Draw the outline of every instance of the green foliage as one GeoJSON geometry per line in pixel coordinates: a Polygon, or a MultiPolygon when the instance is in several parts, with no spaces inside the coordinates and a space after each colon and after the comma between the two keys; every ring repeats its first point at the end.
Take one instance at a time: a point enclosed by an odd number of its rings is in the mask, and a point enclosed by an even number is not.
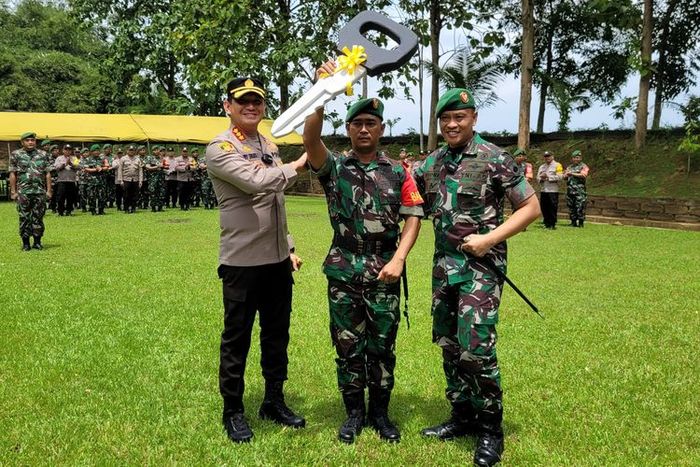
{"type": "Polygon", "coordinates": [[[98,65],[105,56],[106,51],[103,42],[60,7],[31,0],[19,3],[14,11],[0,9],[0,29],[4,30],[0,38],[0,109],[7,110],[42,112],[85,112],[102,113],[109,110],[110,98],[115,86],[100,69],[98,65]]]}
{"type": "MultiPolygon", "coordinates": [[[[344,415],[335,380],[335,353],[330,344],[325,280],[320,267],[332,237],[323,198],[287,197],[288,224],[306,265],[295,276],[294,303],[291,325],[289,380],[284,387],[288,403],[308,418],[305,430],[289,430],[259,419],[256,413],[263,394],[258,331],[254,333],[246,375],[245,407],[256,437],[250,445],[231,445],[220,427],[221,402],[217,383],[218,353],[222,319],[221,285],[216,275],[219,227],[217,211],[138,213],[131,217],[109,210],[107,216],[48,217],[44,252],[20,252],[15,205],[0,202],[0,267],[0,344],[0,447],[0,465],[319,465],[358,466],[411,465],[462,465],[471,460],[473,437],[446,443],[421,438],[420,429],[448,417],[440,350],[431,342],[430,281],[433,241],[430,221],[424,221],[418,242],[408,258],[411,330],[401,323],[397,341],[397,380],[389,413],[403,431],[400,445],[383,443],[371,429],[365,429],[354,446],[340,445],[335,436],[344,415]]],[[[582,229],[547,231],[535,225],[509,241],[509,274],[543,311],[547,319],[539,320],[507,286],[503,291],[498,347],[505,397],[506,465],[697,465],[700,461],[700,394],[696,389],[700,262],[697,233],[591,224],[582,229]],[[640,267],[640,252],[650,251],[650,267],[640,267]],[[544,244],[553,253],[542,261],[544,244]]]]}

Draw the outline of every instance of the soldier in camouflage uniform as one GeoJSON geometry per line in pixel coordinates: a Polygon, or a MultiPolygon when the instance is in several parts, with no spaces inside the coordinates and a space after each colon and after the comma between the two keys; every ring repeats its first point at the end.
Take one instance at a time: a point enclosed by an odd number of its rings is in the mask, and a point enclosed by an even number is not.
{"type": "Polygon", "coordinates": [[[209,176],[207,169],[206,157],[201,157],[199,160],[199,168],[201,172],[202,176],[200,188],[201,192],[202,201],[205,209],[212,209],[216,206],[217,202],[212,182],[209,176]]]}
{"type": "Polygon", "coordinates": [[[199,150],[195,148],[191,152],[192,176],[191,199],[190,206],[198,207],[200,206],[200,202],[202,198],[201,186],[202,180],[202,171],[200,167],[199,160],[199,150]]]}
{"type": "Polygon", "coordinates": [[[433,218],[435,241],[432,278],[433,341],[442,349],[443,365],[447,383],[446,396],[452,407],[452,416],[447,422],[422,430],[424,436],[448,439],[474,432],[478,437],[474,459],[475,465],[492,465],[499,462],[503,449],[502,412],[502,394],[496,354],[496,325],[503,281],[479,259],[486,255],[505,273],[506,267],[506,239],[521,231],[541,214],[533,190],[509,154],[483,139],[472,131],[477,118],[473,96],[465,89],[451,89],[441,97],[436,108],[436,116],[447,145],[433,152],[415,173],[416,180],[426,201],[426,210],[433,218]],[[504,223],[504,197],[513,205],[513,215],[504,223]]]}
{"type": "MultiPolygon", "coordinates": [[[[392,442],[400,442],[400,432],[388,416],[388,407],[394,383],[395,345],[400,315],[399,304],[400,280],[407,256],[417,237],[423,212],[421,199],[412,177],[401,164],[376,149],[384,130],[383,105],[378,99],[361,99],[349,107],[346,118],[346,128],[353,149],[346,155],[330,152],[321,140],[323,107],[305,121],[304,142],[309,164],[318,176],[326,196],[334,239],[322,268],[328,279],[328,293],[331,337],[337,353],[338,384],[348,416],[338,432],[339,441],[353,443],[367,421],[379,434],[382,439],[392,442]],[[369,393],[369,412],[365,407],[365,386],[369,393]],[[405,225],[402,233],[399,224],[403,218],[405,225]]],[[[317,77],[322,73],[332,74],[335,69],[334,62],[327,62],[317,70],[317,77]]]]}
{"type": "Polygon", "coordinates": [[[19,215],[19,233],[23,243],[22,250],[27,251],[31,250],[30,237],[34,238],[33,248],[42,250],[41,239],[44,233],[44,226],[43,219],[46,209],[46,199],[52,197],[52,190],[49,159],[44,151],[36,149],[36,135],[32,132],[25,132],[20,138],[22,148],[12,152],[9,159],[10,187],[11,199],[17,201],[17,208],[19,215]]]}
{"type": "MultiPolygon", "coordinates": [[[[50,174],[52,179],[52,186],[56,187],[57,171],[53,169],[56,158],[60,156],[60,150],[58,144],[51,144],[49,147],[48,157],[51,168],[50,174]]],[[[57,213],[57,208],[56,197],[52,196],[48,202],[48,207],[53,213],[57,213]]]]}
{"type": "Polygon", "coordinates": [[[104,177],[102,176],[103,166],[103,161],[100,156],[100,144],[92,144],[89,156],[81,160],[80,165],[83,173],[82,180],[85,185],[86,195],[86,206],[92,215],[103,215],[106,203],[106,187],[104,177]]]}
{"type": "MultiPolygon", "coordinates": [[[[137,201],[138,206],[142,209],[147,209],[149,205],[149,195],[148,182],[142,183],[139,189],[138,202],[137,201]]],[[[139,145],[137,148],[137,155],[140,161],[144,161],[148,155],[148,151],[146,145],[139,145]]]]}
{"type": "Polygon", "coordinates": [[[584,227],[585,211],[587,202],[586,181],[589,171],[589,167],[582,162],[581,151],[577,150],[572,153],[571,164],[567,168],[564,175],[567,185],[567,205],[572,226],[577,227],[584,227]]]}
{"type": "Polygon", "coordinates": [[[147,156],[144,162],[144,170],[146,177],[146,183],[148,186],[148,195],[152,212],[161,212],[167,203],[166,196],[165,173],[161,156],[162,146],[155,146],[151,155],[147,156]]]}
{"type": "Polygon", "coordinates": [[[78,152],[80,160],[79,165],[79,169],[77,175],[79,206],[83,212],[87,212],[87,192],[86,177],[82,168],[83,166],[83,161],[89,156],[89,152],[87,148],[83,148],[78,152]]]}
{"type": "Polygon", "coordinates": [[[107,207],[112,208],[114,205],[116,198],[116,190],[114,161],[114,157],[112,153],[112,145],[108,143],[103,145],[100,157],[103,161],[103,174],[105,185],[106,201],[107,207]]]}

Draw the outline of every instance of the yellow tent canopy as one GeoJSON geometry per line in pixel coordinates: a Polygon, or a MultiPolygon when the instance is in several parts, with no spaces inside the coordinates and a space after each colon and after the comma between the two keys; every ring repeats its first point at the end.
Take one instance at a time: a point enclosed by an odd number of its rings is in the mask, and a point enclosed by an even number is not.
{"type": "MultiPolygon", "coordinates": [[[[76,114],[0,112],[0,141],[18,141],[21,134],[28,131],[36,132],[38,139],[48,139],[71,142],[89,142],[112,141],[137,142],[168,142],[194,144],[208,144],[211,139],[226,129],[230,123],[227,117],[175,116],[128,114],[76,114]]],[[[263,120],[259,127],[260,133],[279,145],[303,145],[302,137],[296,131],[281,138],[273,138],[270,133],[273,120],[263,120]]]]}

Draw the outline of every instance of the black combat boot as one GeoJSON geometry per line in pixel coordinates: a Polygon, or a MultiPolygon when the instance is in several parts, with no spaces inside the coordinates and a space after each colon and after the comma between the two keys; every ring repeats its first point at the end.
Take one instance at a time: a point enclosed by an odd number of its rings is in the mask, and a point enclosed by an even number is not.
{"type": "Polygon", "coordinates": [[[22,245],[22,250],[25,251],[29,251],[31,250],[30,239],[29,237],[22,237],[23,247],[22,245]]]}
{"type": "Polygon", "coordinates": [[[582,219],[580,219],[578,225],[579,228],[583,228],[584,226],[584,220],[582,219]]]}
{"type": "Polygon", "coordinates": [[[500,410],[494,413],[490,413],[480,412],[477,418],[478,422],[478,435],[474,457],[474,465],[481,467],[490,467],[500,462],[502,454],[504,450],[504,436],[502,428],[502,411],[500,410]]]}
{"type": "Polygon", "coordinates": [[[571,222],[571,227],[576,227],[578,226],[577,221],[578,220],[572,219],[571,222]]]}
{"type": "Polygon", "coordinates": [[[43,250],[43,247],[41,243],[41,236],[34,236],[34,243],[32,248],[38,250],[43,250]]]}
{"type": "Polygon", "coordinates": [[[283,392],[283,381],[266,381],[265,388],[265,396],[259,411],[260,418],[266,420],[270,420],[281,425],[297,428],[301,428],[305,427],[305,419],[295,413],[285,404],[283,392]]]}
{"type": "Polygon", "coordinates": [[[471,402],[457,402],[452,404],[451,416],[447,421],[435,426],[426,428],[421,431],[422,436],[433,437],[443,440],[450,440],[458,437],[462,437],[473,434],[476,429],[476,418],[475,413],[471,406],[471,402]]]}
{"type": "Polygon", "coordinates": [[[343,399],[348,417],[339,429],[338,438],[341,442],[348,444],[353,444],[357,436],[359,436],[365,423],[365,409],[364,392],[360,392],[349,394],[343,394],[343,399]]]}
{"type": "Polygon", "coordinates": [[[232,442],[239,443],[243,443],[250,442],[253,436],[253,433],[245,417],[243,412],[237,412],[232,414],[224,414],[222,421],[223,425],[228,437],[232,442]]]}
{"type": "Polygon", "coordinates": [[[377,388],[369,388],[368,425],[377,432],[382,440],[396,443],[400,442],[401,436],[398,429],[388,417],[388,408],[391,394],[390,390],[377,388]]]}

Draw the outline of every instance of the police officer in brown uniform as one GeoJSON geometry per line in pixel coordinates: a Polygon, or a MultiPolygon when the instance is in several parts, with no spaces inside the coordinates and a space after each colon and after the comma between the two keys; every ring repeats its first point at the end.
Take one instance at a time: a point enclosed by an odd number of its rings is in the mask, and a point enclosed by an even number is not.
{"type": "Polygon", "coordinates": [[[292,298],[292,270],[297,270],[302,262],[293,253],[293,244],[288,234],[283,192],[305,168],[306,155],[288,164],[282,164],[277,147],[258,132],[258,126],[265,114],[265,91],[261,82],[253,78],[236,78],[228,84],[224,108],[231,121],[231,126],[208,145],[206,153],[207,167],[220,207],[220,253],[218,273],[223,285],[224,327],[221,338],[219,382],[223,403],[223,424],[229,438],[235,442],[247,442],[254,436],[244,416],[243,398],[245,369],[256,312],[259,312],[262,375],[265,379],[265,395],[258,416],[286,426],[300,428],[305,426],[305,420],[290,410],[284,402],[283,383],[287,378],[289,330],[292,298]]]}

